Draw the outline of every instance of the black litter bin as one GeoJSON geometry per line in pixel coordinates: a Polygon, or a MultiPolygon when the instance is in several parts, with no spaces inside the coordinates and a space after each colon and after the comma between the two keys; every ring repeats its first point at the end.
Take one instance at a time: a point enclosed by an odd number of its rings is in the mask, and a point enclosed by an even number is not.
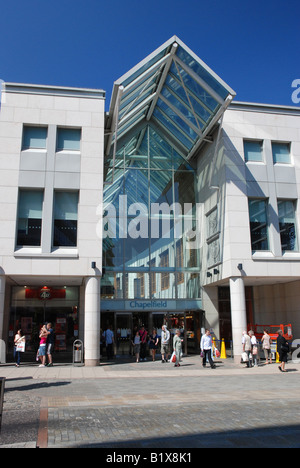
{"type": "Polygon", "coordinates": [[[0,377],[0,433],[1,431],[2,416],[3,410],[4,392],[5,383],[5,379],[4,377],[0,377]]]}

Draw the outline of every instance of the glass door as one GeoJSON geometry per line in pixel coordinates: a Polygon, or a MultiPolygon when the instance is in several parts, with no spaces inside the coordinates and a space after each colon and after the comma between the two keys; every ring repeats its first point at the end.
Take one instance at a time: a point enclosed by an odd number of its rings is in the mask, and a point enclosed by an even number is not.
{"type": "Polygon", "coordinates": [[[116,353],[117,357],[128,356],[132,354],[132,348],[131,344],[132,336],[132,314],[121,314],[116,313],[116,324],[115,328],[116,332],[116,353]]]}

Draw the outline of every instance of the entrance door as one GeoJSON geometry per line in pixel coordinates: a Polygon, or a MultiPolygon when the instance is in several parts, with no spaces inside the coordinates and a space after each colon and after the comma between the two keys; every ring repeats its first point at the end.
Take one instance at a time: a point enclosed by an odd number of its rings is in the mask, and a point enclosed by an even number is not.
{"type": "Polygon", "coordinates": [[[181,333],[180,337],[183,340],[182,345],[182,352],[185,354],[187,351],[187,341],[186,326],[185,313],[183,312],[181,313],[170,313],[169,316],[169,330],[171,334],[171,349],[173,346],[173,339],[175,335],[177,329],[179,329],[181,333]]]}
{"type": "Polygon", "coordinates": [[[131,346],[132,334],[132,314],[120,314],[116,313],[116,323],[115,327],[116,333],[116,353],[117,357],[128,356],[132,354],[131,346]]]}

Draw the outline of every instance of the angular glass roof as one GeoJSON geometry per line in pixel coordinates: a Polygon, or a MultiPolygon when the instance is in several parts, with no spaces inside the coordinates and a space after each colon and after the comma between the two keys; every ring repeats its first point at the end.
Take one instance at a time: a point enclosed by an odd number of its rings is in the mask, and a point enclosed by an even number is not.
{"type": "MultiPolygon", "coordinates": [[[[165,139],[185,158],[189,159],[195,152],[201,143],[208,137],[214,126],[230,103],[236,93],[220,78],[178,38],[174,36],[154,52],[114,83],[112,98],[106,124],[105,156],[110,157],[115,156],[118,148],[134,141],[133,134],[137,134],[137,128],[141,129],[149,124],[163,134],[165,139]]],[[[140,141],[136,138],[136,144],[140,141]]]]}

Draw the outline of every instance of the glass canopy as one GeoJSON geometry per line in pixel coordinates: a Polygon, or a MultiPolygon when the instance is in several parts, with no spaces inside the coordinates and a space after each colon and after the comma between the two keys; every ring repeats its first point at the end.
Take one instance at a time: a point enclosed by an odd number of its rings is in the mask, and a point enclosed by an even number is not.
{"type": "Polygon", "coordinates": [[[116,142],[118,147],[127,139],[131,139],[131,131],[138,126],[152,124],[163,133],[165,137],[180,154],[186,158],[190,158],[208,135],[235,95],[234,91],[220,78],[178,38],[175,36],[115,82],[106,127],[107,138],[105,152],[106,156],[112,155],[116,150],[116,142]]]}
{"type": "Polygon", "coordinates": [[[106,119],[105,138],[103,238],[103,262],[106,272],[101,281],[101,299],[185,299],[198,300],[201,296],[201,263],[199,243],[197,237],[199,231],[197,221],[197,177],[192,157],[204,141],[211,141],[212,132],[235,93],[186,46],[175,36],[130,71],[115,82],[109,112],[106,119]]]}

